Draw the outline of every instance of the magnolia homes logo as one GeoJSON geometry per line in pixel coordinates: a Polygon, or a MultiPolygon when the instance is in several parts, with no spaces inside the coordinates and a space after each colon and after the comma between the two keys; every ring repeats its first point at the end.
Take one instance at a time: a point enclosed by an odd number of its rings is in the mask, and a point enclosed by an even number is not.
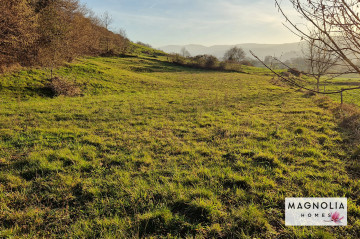
{"type": "Polygon", "coordinates": [[[285,203],[285,222],[286,226],[347,226],[347,198],[286,198],[285,203]]]}

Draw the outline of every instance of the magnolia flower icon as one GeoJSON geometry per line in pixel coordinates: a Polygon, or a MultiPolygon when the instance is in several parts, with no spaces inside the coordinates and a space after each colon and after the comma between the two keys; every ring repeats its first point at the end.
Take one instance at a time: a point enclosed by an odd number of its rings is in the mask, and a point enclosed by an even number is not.
{"type": "Polygon", "coordinates": [[[331,220],[329,221],[325,221],[328,222],[335,222],[337,224],[341,223],[341,220],[345,217],[341,217],[340,219],[340,213],[338,212],[334,212],[336,213],[331,213],[331,220]]]}

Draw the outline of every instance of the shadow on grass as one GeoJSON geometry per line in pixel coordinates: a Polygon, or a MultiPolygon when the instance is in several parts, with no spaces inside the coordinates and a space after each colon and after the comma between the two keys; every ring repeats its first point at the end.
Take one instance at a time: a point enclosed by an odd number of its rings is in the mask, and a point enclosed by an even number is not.
{"type": "Polygon", "coordinates": [[[193,224],[196,223],[210,223],[210,218],[211,212],[206,208],[188,203],[184,201],[177,201],[171,205],[171,211],[176,214],[177,213],[185,217],[189,222],[193,224]]]}
{"type": "Polygon", "coordinates": [[[343,81],[345,82],[333,82],[329,85],[339,85],[354,86],[360,86],[360,82],[350,82],[352,81],[347,82],[343,81]]]}
{"type": "Polygon", "coordinates": [[[2,86],[1,88],[0,86],[0,93],[4,92],[11,92],[12,94],[25,96],[34,97],[38,96],[39,97],[49,98],[53,98],[55,95],[53,91],[48,87],[18,87],[10,86],[6,87],[2,86]]]}
{"type": "Polygon", "coordinates": [[[342,140],[342,146],[347,155],[343,156],[339,156],[339,158],[346,162],[346,169],[350,178],[355,179],[360,179],[360,114],[360,109],[358,106],[344,103],[343,105],[336,104],[328,97],[320,97],[315,100],[316,104],[323,108],[331,110],[337,120],[338,124],[338,132],[340,133],[342,140]]]}

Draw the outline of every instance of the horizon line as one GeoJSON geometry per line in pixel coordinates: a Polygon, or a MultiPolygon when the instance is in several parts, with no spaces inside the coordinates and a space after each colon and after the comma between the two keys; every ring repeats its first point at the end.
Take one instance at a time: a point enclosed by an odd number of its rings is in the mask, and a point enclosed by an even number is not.
{"type": "Polygon", "coordinates": [[[229,44],[225,44],[207,45],[197,44],[193,43],[189,44],[172,44],[160,46],[156,46],[156,48],[172,46],[188,46],[195,45],[202,46],[210,48],[210,47],[219,46],[229,46],[244,45],[248,44],[265,45],[281,45],[288,44],[301,43],[301,41],[297,41],[299,42],[294,42],[276,43],[257,43],[251,42],[245,43],[229,44]]]}

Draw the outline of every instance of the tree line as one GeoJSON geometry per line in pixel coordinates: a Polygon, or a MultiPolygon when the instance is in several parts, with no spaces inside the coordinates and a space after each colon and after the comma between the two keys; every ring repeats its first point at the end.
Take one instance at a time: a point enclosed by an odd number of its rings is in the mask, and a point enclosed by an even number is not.
{"type": "Polygon", "coordinates": [[[41,66],[52,67],[60,64],[66,61],[70,61],[79,56],[88,55],[108,55],[121,54],[125,52],[129,46],[129,41],[126,37],[124,31],[120,30],[117,34],[109,30],[112,19],[107,13],[99,17],[76,0],[2,0],[0,6],[0,72],[15,66],[41,66]]]}
{"type": "Polygon", "coordinates": [[[241,65],[254,66],[257,62],[257,61],[247,58],[245,53],[243,49],[235,46],[226,51],[222,59],[218,59],[216,56],[206,54],[202,55],[191,56],[190,52],[184,47],[181,49],[180,54],[176,53],[169,54],[170,59],[169,60],[177,64],[193,67],[206,69],[238,71],[241,70],[241,65]]]}

